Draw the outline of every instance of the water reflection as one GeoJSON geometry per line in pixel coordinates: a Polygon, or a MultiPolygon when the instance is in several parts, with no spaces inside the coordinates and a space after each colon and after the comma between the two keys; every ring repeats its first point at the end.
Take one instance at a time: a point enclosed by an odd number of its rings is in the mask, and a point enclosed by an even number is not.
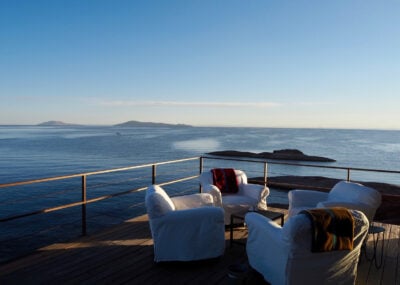
{"type": "Polygon", "coordinates": [[[217,140],[213,138],[200,138],[202,139],[187,140],[175,142],[173,144],[174,148],[183,150],[188,151],[202,152],[206,152],[210,151],[217,150],[220,148],[220,142],[217,140]]]}

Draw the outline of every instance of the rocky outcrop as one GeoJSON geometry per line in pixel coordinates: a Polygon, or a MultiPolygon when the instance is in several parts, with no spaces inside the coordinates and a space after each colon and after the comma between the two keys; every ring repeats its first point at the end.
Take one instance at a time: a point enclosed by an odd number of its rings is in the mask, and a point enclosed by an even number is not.
{"type": "Polygon", "coordinates": [[[180,127],[178,128],[187,127],[191,127],[193,126],[182,124],[172,124],[162,123],[148,122],[132,121],[134,120],[130,121],[119,124],[113,125],[116,127],[180,127]]]}
{"type": "Polygon", "coordinates": [[[79,126],[81,125],[75,124],[67,123],[60,121],[46,121],[48,122],[44,122],[37,125],[40,126],[79,126]]]}
{"type": "Polygon", "coordinates": [[[272,152],[264,152],[258,153],[238,151],[232,150],[218,151],[207,153],[210,155],[221,156],[236,157],[251,158],[266,159],[283,160],[304,161],[327,162],[335,162],[334,159],[324,157],[307,155],[299,150],[295,149],[284,149],[280,150],[275,150],[271,153],[272,152]]]}

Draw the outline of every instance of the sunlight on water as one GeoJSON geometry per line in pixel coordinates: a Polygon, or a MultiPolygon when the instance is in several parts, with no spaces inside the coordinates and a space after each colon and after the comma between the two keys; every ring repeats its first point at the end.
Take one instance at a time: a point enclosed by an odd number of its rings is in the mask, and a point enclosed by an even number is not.
{"type": "Polygon", "coordinates": [[[398,143],[384,143],[386,144],[375,145],[371,146],[371,148],[382,151],[392,153],[400,152],[400,144],[398,143]]]}
{"type": "Polygon", "coordinates": [[[174,142],[173,144],[174,148],[183,150],[187,151],[206,152],[218,150],[220,146],[220,142],[217,140],[213,138],[202,138],[204,139],[199,139],[189,140],[174,142]]]}

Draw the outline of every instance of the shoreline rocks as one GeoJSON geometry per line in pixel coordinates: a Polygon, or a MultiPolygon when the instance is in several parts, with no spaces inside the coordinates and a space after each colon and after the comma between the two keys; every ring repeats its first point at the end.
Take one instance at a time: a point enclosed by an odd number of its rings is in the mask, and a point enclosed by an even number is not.
{"type": "Polygon", "coordinates": [[[284,149],[280,150],[275,150],[272,152],[263,152],[259,153],[247,152],[233,150],[229,150],[210,152],[206,154],[217,156],[237,157],[250,158],[265,159],[284,160],[303,161],[326,162],[335,162],[335,160],[330,158],[324,157],[307,155],[299,150],[295,149],[284,149]]]}

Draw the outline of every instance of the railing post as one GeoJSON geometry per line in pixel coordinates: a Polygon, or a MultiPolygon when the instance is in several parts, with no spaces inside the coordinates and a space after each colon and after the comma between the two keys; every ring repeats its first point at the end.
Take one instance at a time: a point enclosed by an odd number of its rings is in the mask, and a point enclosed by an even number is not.
{"type": "Polygon", "coordinates": [[[350,179],[350,168],[347,168],[347,180],[349,183],[350,179]]]}
{"type": "Polygon", "coordinates": [[[200,156],[199,165],[199,173],[201,174],[203,171],[203,159],[205,158],[201,157],[200,156]]]}
{"type": "Polygon", "coordinates": [[[264,162],[264,187],[268,186],[267,185],[267,162],[264,162]]]}
{"type": "Polygon", "coordinates": [[[154,163],[152,166],[152,184],[156,184],[156,166],[154,163]]]}
{"type": "Polygon", "coordinates": [[[87,198],[86,191],[86,175],[82,175],[82,234],[84,237],[87,233],[87,227],[86,223],[87,221],[86,208],[86,202],[87,198]]]}
{"type": "MultiPolygon", "coordinates": [[[[203,171],[203,157],[201,156],[199,160],[199,175],[200,173],[200,176],[203,171]]],[[[199,188],[199,193],[203,192],[202,191],[202,187],[200,183],[199,188]]]]}

